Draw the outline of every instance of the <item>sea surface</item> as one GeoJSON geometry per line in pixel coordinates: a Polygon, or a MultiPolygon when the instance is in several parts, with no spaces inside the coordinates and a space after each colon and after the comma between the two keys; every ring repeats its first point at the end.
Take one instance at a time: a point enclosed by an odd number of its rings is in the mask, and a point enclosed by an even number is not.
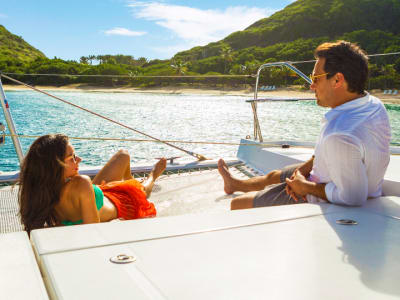
{"type": "MultiPolygon", "coordinates": [[[[250,98],[243,96],[228,96],[184,94],[114,93],[98,92],[52,91],[51,93],[73,103],[117,121],[162,140],[237,143],[248,135],[253,136],[253,116],[250,104],[245,102],[250,98]]],[[[18,134],[38,136],[51,133],[62,133],[71,137],[149,139],[148,138],[42,94],[32,91],[11,91],[6,94],[18,134]]],[[[297,140],[314,142],[318,136],[321,119],[327,110],[316,105],[315,101],[298,101],[294,102],[258,103],[258,114],[264,140],[297,140]]],[[[132,163],[143,162],[154,163],[157,157],[186,156],[188,155],[163,144],[151,142],[80,140],[71,139],[76,152],[82,159],[81,165],[94,166],[103,165],[120,148],[128,149],[132,157],[132,163]]],[[[229,157],[236,156],[237,146],[231,145],[195,144],[174,143],[178,146],[210,158],[229,157]]],[[[4,145],[0,146],[0,171],[18,171],[19,163],[10,137],[7,137],[4,145]]],[[[392,145],[400,145],[400,105],[385,105],[388,111],[392,128],[392,145]]],[[[22,147],[25,154],[34,139],[30,138],[21,138],[22,147]]],[[[0,112],[0,122],[5,123],[4,115],[0,112]]]]}

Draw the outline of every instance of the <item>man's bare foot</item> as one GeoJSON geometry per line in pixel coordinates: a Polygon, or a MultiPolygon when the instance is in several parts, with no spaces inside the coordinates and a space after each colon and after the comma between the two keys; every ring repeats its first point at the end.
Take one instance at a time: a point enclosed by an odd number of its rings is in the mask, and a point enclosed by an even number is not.
{"type": "Polygon", "coordinates": [[[230,173],[228,167],[223,159],[220,159],[218,162],[218,170],[224,181],[224,190],[226,194],[232,194],[234,191],[235,193],[234,184],[234,180],[235,180],[230,173]]]}
{"type": "Polygon", "coordinates": [[[166,163],[167,163],[165,158],[161,158],[154,166],[153,170],[151,171],[150,175],[154,181],[163,173],[166,168],[166,163]]]}

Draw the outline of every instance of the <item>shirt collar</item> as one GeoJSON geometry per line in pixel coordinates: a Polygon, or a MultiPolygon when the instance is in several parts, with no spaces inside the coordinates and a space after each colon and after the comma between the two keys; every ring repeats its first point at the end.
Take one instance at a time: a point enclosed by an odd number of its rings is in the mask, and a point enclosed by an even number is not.
{"type": "Polygon", "coordinates": [[[356,108],[360,107],[367,103],[370,99],[370,94],[366,91],[366,95],[362,97],[354,99],[355,100],[350,101],[331,109],[325,114],[325,118],[327,121],[331,121],[333,119],[339,114],[345,111],[352,110],[356,108]]]}

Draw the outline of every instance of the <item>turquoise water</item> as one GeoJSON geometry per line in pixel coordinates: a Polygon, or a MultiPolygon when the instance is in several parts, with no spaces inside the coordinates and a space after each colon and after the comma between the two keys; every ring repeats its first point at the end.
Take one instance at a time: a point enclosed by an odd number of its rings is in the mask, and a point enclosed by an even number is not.
{"type": "MultiPolygon", "coordinates": [[[[55,95],[163,140],[226,142],[238,143],[240,139],[253,134],[253,117],[250,104],[245,102],[248,98],[243,96],[183,95],[136,93],[67,92],[51,92],[55,95]]],[[[18,134],[31,135],[42,135],[50,133],[63,133],[72,137],[100,137],[149,139],[138,134],[44,95],[31,91],[15,91],[6,93],[18,134]]],[[[327,110],[319,107],[312,101],[262,103],[258,105],[259,118],[264,140],[302,140],[314,142],[319,132],[320,120],[327,110]]],[[[128,149],[132,156],[132,162],[154,162],[157,157],[185,156],[184,153],[162,144],[145,142],[103,141],[71,140],[77,154],[83,158],[82,165],[96,166],[104,164],[112,154],[121,148],[128,149]]],[[[191,151],[213,158],[235,156],[238,146],[214,145],[182,144],[177,145],[191,151]]],[[[7,137],[5,145],[0,147],[0,171],[13,171],[18,169],[19,165],[11,139],[7,137]]],[[[386,105],[390,117],[394,144],[400,144],[400,105],[386,105]]],[[[23,138],[21,142],[24,154],[34,139],[23,138]]],[[[0,122],[5,123],[3,116],[0,112],[0,122]]]]}

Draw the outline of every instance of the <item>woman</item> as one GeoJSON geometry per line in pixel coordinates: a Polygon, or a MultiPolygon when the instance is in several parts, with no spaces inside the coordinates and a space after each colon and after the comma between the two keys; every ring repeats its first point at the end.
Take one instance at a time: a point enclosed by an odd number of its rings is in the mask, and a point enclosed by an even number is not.
{"type": "Polygon", "coordinates": [[[131,219],[156,216],[154,204],[147,201],[151,193],[155,181],[165,169],[167,163],[164,158],[157,162],[152,171],[143,185],[134,179],[130,172],[130,157],[127,151],[121,150],[114,155],[92,180],[87,176],[79,175],[78,171],[81,158],[76,155],[73,147],[69,142],[67,136],[60,134],[55,135],[46,135],[39,138],[32,144],[21,166],[19,198],[21,220],[29,234],[31,230],[48,226],[69,225],[73,224],[106,222],[118,218],[131,219]]]}

